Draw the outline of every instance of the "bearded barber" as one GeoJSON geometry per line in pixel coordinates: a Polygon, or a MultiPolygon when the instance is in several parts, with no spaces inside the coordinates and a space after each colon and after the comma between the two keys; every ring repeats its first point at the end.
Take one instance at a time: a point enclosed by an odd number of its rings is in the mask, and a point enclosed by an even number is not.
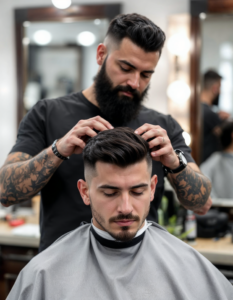
{"type": "Polygon", "coordinates": [[[0,171],[0,195],[1,203],[5,206],[23,202],[41,191],[41,235],[40,252],[46,248],[62,235],[78,227],[82,221],[91,222],[91,211],[89,207],[85,206],[76,188],[77,180],[84,177],[84,167],[81,153],[87,138],[95,136],[97,131],[109,130],[117,126],[127,126],[133,128],[137,134],[148,140],[153,160],[153,174],[158,174],[158,182],[154,199],[152,203],[148,219],[156,220],[157,212],[164,190],[164,176],[168,173],[168,178],[176,190],[179,200],[183,206],[200,214],[206,213],[211,205],[211,201],[209,197],[211,185],[208,179],[202,175],[190,154],[190,150],[185,144],[179,124],[170,116],[164,115],[142,106],[142,102],[147,93],[150,81],[160,57],[165,40],[165,36],[162,30],[146,17],[136,14],[118,15],[110,24],[104,42],[97,47],[97,62],[99,66],[99,70],[92,86],[81,92],[51,100],[40,100],[25,117],[20,124],[17,140],[0,171]]]}

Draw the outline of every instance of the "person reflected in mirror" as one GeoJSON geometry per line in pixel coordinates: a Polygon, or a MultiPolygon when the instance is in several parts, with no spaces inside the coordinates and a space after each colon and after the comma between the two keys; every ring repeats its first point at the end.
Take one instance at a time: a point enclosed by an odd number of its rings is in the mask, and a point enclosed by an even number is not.
{"type": "Polygon", "coordinates": [[[217,73],[217,72],[213,70],[209,70],[204,73],[202,83],[203,88],[200,95],[202,115],[202,125],[203,129],[202,142],[202,153],[201,162],[205,161],[213,152],[221,150],[221,146],[218,139],[219,127],[224,121],[230,117],[230,114],[224,111],[219,110],[216,112],[214,111],[214,107],[217,108],[219,103],[219,99],[221,86],[221,82],[222,76],[217,73]]]}
{"type": "Polygon", "coordinates": [[[146,221],[157,185],[157,175],[152,173],[152,161],[149,145],[140,135],[134,133],[133,129],[123,127],[100,132],[88,141],[83,152],[85,180],[79,179],[77,185],[85,206],[92,208],[92,222],[81,226],[61,237],[44,251],[31,260],[27,266],[21,271],[9,295],[6,300],[52,300],[61,299],[72,300],[76,299],[87,300],[152,300],[192,300],[196,299],[217,300],[231,300],[233,293],[233,287],[223,274],[213,266],[211,262],[191,247],[166,231],[163,227],[152,221],[146,221]]]}
{"type": "Polygon", "coordinates": [[[203,173],[210,179],[212,183],[212,187],[211,196],[214,198],[218,198],[233,199],[233,121],[226,121],[220,128],[219,139],[222,147],[222,151],[219,151],[212,154],[206,161],[201,164],[200,168],[203,173]]]}

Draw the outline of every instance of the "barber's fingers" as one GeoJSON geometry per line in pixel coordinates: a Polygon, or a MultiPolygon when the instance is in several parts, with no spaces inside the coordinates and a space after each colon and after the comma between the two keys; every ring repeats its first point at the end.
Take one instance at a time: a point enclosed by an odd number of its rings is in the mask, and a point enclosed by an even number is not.
{"type": "Polygon", "coordinates": [[[141,126],[137,129],[135,131],[136,134],[142,135],[143,139],[145,136],[145,139],[148,138],[146,139],[150,138],[146,135],[144,134],[146,133],[150,130],[162,130],[162,128],[158,125],[154,125],[146,123],[145,124],[141,126]]]}
{"type": "Polygon", "coordinates": [[[113,127],[109,122],[99,116],[85,120],[81,120],[76,124],[75,128],[84,127],[88,126],[93,129],[93,128],[99,131],[103,131],[105,130],[112,129],[113,127]]]}

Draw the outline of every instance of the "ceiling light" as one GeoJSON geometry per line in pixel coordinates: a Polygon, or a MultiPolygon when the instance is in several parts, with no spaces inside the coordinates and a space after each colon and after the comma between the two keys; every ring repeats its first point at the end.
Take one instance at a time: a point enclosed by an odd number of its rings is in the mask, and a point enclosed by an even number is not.
{"type": "Polygon", "coordinates": [[[101,21],[100,19],[95,19],[94,22],[95,25],[100,25],[101,21]]]}
{"type": "Polygon", "coordinates": [[[52,0],[53,5],[57,8],[60,9],[64,9],[68,8],[71,4],[71,0],[52,0]]]}
{"type": "Polygon", "coordinates": [[[173,54],[177,56],[181,56],[187,54],[190,48],[190,41],[186,35],[179,33],[172,35],[168,40],[167,47],[168,45],[168,50],[173,54]]]}
{"type": "Polygon", "coordinates": [[[31,24],[32,23],[28,21],[24,21],[26,22],[23,22],[23,26],[25,27],[29,27],[31,24]]]}
{"type": "Polygon", "coordinates": [[[167,94],[170,99],[178,104],[182,104],[188,100],[190,96],[191,93],[190,88],[184,81],[178,80],[173,82],[168,86],[167,93],[167,94]]]}
{"type": "Polygon", "coordinates": [[[28,37],[24,37],[22,41],[23,45],[25,45],[25,46],[30,44],[30,39],[28,37]]]}
{"type": "Polygon", "coordinates": [[[49,31],[45,30],[39,30],[34,33],[33,38],[35,42],[36,43],[40,45],[44,45],[49,44],[52,39],[52,36],[49,31]]]}
{"type": "Polygon", "coordinates": [[[203,20],[207,19],[206,18],[206,13],[203,13],[203,12],[199,14],[199,18],[203,20]]]}
{"type": "Polygon", "coordinates": [[[80,45],[85,46],[91,46],[96,41],[96,37],[95,36],[92,32],[86,31],[82,32],[77,36],[77,41],[80,45]]]}

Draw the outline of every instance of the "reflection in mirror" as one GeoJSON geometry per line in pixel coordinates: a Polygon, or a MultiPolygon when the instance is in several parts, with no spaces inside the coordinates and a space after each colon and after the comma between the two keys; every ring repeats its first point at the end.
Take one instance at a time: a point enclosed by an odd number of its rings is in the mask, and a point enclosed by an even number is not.
{"type": "Polygon", "coordinates": [[[39,100],[43,98],[54,98],[68,94],[73,92],[77,92],[88,87],[92,82],[98,68],[95,58],[97,45],[103,41],[105,34],[107,30],[109,21],[106,19],[97,19],[93,20],[85,20],[72,23],[52,22],[24,22],[25,36],[23,40],[25,53],[24,58],[24,64],[26,72],[25,76],[24,101],[24,114],[39,100]]]}
{"type": "Polygon", "coordinates": [[[233,113],[233,37],[232,33],[233,23],[233,15],[207,15],[201,17],[201,33],[202,47],[200,65],[201,79],[200,77],[202,89],[200,96],[202,116],[202,144],[200,153],[202,154],[201,165],[202,172],[210,178],[213,186],[212,191],[212,197],[217,198],[229,198],[233,199],[233,127],[232,119],[233,113]]]}

